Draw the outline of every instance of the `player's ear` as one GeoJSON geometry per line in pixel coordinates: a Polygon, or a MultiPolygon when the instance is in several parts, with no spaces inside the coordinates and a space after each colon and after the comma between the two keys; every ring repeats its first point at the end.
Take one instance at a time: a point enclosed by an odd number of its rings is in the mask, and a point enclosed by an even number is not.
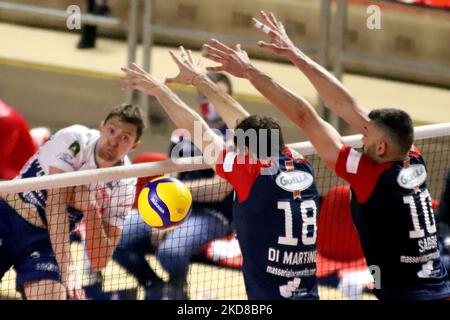
{"type": "Polygon", "coordinates": [[[386,140],[382,139],[381,138],[378,142],[377,147],[377,155],[380,157],[382,157],[386,155],[388,147],[386,140]]]}
{"type": "Polygon", "coordinates": [[[138,148],[141,143],[141,140],[139,140],[135,142],[132,146],[130,151],[133,151],[138,148]]]}
{"type": "Polygon", "coordinates": [[[102,120],[99,126],[99,131],[102,131],[104,127],[105,123],[104,120],[102,120]]]}

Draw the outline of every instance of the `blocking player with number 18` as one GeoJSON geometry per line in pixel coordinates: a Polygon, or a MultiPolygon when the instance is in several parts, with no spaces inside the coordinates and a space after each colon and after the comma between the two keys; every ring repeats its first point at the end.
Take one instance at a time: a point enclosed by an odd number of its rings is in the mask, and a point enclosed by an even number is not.
{"type": "Polygon", "coordinates": [[[363,148],[362,152],[344,144],[338,132],[319,117],[314,108],[298,95],[287,89],[252,64],[245,52],[239,48],[232,49],[216,41],[211,42],[204,54],[222,65],[214,68],[248,79],[259,91],[292,120],[305,132],[324,162],[341,177],[350,183],[352,191],[352,218],[358,232],[364,254],[369,266],[377,266],[380,270],[380,282],[374,292],[379,299],[444,299],[450,297],[450,285],[446,271],[441,261],[436,239],[436,226],[431,207],[431,200],[427,185],[426,165],[419,150],[413,145],[414,135],[412,120],[406,112],[396,108],[375,109],[369,112],[360,106],[346,88],[332,75],[298,49],[289,38],[283,26],[273,14],[261,13],[265,23],[270,27],[270,43],[260,42],[260,46],[266,48],[272,52],[286,57],[299,68],[315,87],[327,106],[362,135],[363,148]]]}

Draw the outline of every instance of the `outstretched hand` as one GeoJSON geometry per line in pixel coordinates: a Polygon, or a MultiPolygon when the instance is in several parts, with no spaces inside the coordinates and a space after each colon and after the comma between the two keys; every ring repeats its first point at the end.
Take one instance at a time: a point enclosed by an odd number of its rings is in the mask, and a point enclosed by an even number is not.
{"type": "Polygon", "coordinates": [[[173,83],[189,85],[193,83],[194,78],[199,75],[203,74],[200,64],[201,60],[194,62],[191,50],[185,50],[183,46],[180,46],[180,58],[171,51],[169,51],[172,58],[177,65],[179,69],[179,74],[175,77],[171,78],[167,78],[165,82],[168,83],[173,83]]]}
{"type": "Polygon", "coordinates": [[[156,95],[159,91],[165,84],[165,78],[160,78],[153,76],[142,69],[133,62],[131,69],[126,67],[120,69],[127,75],[120,80],[126,85],[121,90],[124,92],[128,92],[133,90],[137,90],[150,95],[156,95]]]}
{"type": "Polygon", "coordinates": [[[255,18],[252,19],[254,26],[270,36],[270,42],[260,41],[258,42],[258,46],[262,48],[266,49],[277,55],[284,56],[288,55],[291,52],[297,48],[295,46],[287,34],[285,29],[282,23],[275,17],[273,13],[268,14],[262,10],[260,13],[263,20],[262,23],[255,18]]]}
{"type": "Polygon", "coordinates": [[[203,45],[203,57],[204,57],[221,64],[220,66],[214,67],[208,67],[206,70],[216,72],[225,71],[237,77],[245,78],[245,72],[248,68],[252,66],[249,58],[247,52],[241,49],[240,44],[237,44],[234,49],[229,47],[217,40],[211,39],[208,43],[203,45]]]}

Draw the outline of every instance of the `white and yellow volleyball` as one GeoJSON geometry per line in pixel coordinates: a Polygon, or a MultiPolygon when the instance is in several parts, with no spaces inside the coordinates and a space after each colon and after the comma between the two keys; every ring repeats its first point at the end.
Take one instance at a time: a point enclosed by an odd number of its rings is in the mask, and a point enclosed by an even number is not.
{"type": "Polygon", "coordinates": [[[138,199],[138,210],[143,220],[148,224],[153,227],[161,229],[172,229],[178,226],[188,217],[192,210],[192,196],[190,191],[186,185],[176,178],[168,177],[159,177],[147,183],[140,192],[138,199]]]}

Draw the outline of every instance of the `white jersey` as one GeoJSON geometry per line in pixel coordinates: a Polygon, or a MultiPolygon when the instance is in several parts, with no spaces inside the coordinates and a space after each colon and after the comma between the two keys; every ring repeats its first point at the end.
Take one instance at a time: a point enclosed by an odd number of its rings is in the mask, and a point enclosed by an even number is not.
{"type": "MultiPolygon", "coordinates": [[[[80,171],[98,168],[95,159],[95,147],[100,135],[99,130],[93,130],[81,125],[73,125],[59,131],[52,136],[25,165],[17,178],[27,178],[48,175],[50,166],[66,172],[80,171]]],[[[130,211],[134,200],[136,179],[131,179],[123,179],[118,181],[102,182],[95,183],[88,186],[90,191],[101,195],[105,201],[101,201],[102,213],[103,219],[110,224],[122,228],[125,217],[130,211]]],[[[34,206],[42,217],[45,216],[45,209],[47,197],[47,190],[38,190],[20,193],[19,196],[24,203],[34,206]]],[[[82,213],[69,205],[67,209],[70,216],[71,227],[82,219],[82,213]]],[[[130,165],[130,159],[126,155],[123,161],[123,165],[130,165]]]]}

